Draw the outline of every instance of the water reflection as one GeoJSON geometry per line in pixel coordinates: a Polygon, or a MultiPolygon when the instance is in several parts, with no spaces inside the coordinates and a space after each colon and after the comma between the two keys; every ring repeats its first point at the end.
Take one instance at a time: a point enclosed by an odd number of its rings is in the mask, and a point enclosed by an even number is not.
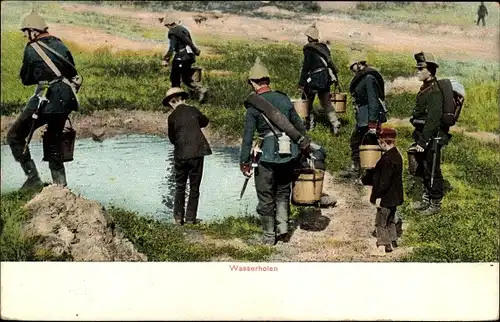
{"type": "MultiPolygon", "coordinates": [[[[175,178],[173,172],[173,147],[167,139],[154,136],[130,135],[113,139],[109,139],[99,143],[88,139],[78,139],[75,145],[75,161],[66,164],[68,184],[71,190],[87,198],[95,200],[105,205],[115,205],[139,212],[141,214],[150,214],[158,218],[172,218],[175,190],[175,178]]],[[[239,170],[238,156],[239,148],[213,148],[213,154],[205,158],[204,171],[200,189],[200,199],[198,211],[198,218],[207,220],[229,216],[236,216],[255,213],[255,207],[257,203],[253,179],[249,183],[242,201],[238,201],[239,193],[244,179],[239,170]]],[[[1,145],[1,192],[11,191],[20,187],[25,179],[24,175],[18,163],[14,161],[8,146],[1,145]]],[[[44,181],[51,182],[50,171],[46,162],[41,162],[43,154],[40,142],[34,142],[30,145],[33,158],[44,181]]],[[[186,199],[189,193],[189,183],[186,188],[186,199]]]]}

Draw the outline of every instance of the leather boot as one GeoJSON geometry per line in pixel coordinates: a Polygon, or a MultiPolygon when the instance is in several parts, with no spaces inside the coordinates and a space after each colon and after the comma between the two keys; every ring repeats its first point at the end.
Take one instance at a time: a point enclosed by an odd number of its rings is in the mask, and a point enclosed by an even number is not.
{"type": "Polygon", "coordinates": [[[442,199],[430,199],[429,205],[421,214],[425,216],[426,215],[433,215],[438,213],[441,209],[441,205],[442,199]]]}
{"type": "Polygon", "coordinates": [[[289,230],[288,224],[289,218],[289,203],[287,202],[277,202],[276,209],[276,233],[277,239],[284,240],[286,241],[289,230]]]}
{"type": "Polygon", "coordinates": [[[354,161],[351,165],[351,166],[344,170],[339,173],[339,176],[343,178],[360,178],[361,174],[360,164],[358,163],[354,163],[354,161]]]}
{"type": "Polygon", "coordinates": [[[422,211],[427,209],[430,205],[430,197],[428,193],[429,192],[424,192],[424,194],[422,196],[422,200],[420,201],[418,201],[412,204],[411,209],[417,211],[422,211]]]}
{"type": "Polygon", "coordinates": [[[64,187],[68,186],[67,185],[66,178],[65,169],[64,167],[62,168],[57,170],[51,169],[51,173],[53,181],[53,184],[61,185],[64,187]]]}
{"type": "Polygon", "coordinates": [[[330,128],[334,135],[336,135],[339,133],[340,127],[340,122],[339,122],[335,112],[331,111],[333,112],[328,113],[328,117],[331,124],[330,128]]]}
{"type": "Polygon", "coordinates": [[[272,246],[275,245],[276,241],[274,227],[275,229],[275,220],[274,216],[260,216],[263,231],[262,242],[264,245],[268,245],[272,246]]]}
{"type": "Polygon", "coordinates": [[[21,190],[38,190],[42,188],[43,187],[43,183],[40,178],[35,164],[33,160],[31,158],[30,160],[25,162],[21,162],[21,166],[24,172],[27,177],[27,179],[23,184],[21,188],[21,190]]]}

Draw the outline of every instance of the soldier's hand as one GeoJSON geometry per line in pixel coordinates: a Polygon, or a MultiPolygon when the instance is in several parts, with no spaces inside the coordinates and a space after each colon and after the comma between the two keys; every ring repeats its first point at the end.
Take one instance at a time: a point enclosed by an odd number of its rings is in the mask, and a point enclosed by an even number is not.
{"type": "Polygon", "coordinates": [[[248,163],[241,163],[240,165],[240,169],[244,176],[248,178],[251,177],[252,173],[252,168],[250,164],[248,163]]]}
{"type": "Polygon", "coordinates": [[[195,54],[196,56],[200,56],[201,52],[201,50],[200,49],[196,49],[195,54]]]}
{"type": "Polygon", "coordinates": [[[425,148],[419,145],[417,145],[415,149],[417,150],[415,151],[420,153],[425,151],[425,148]]]}
{"type": "Polygon", "coordinates": [[[306,154],[308,154],[310,153],[310,149],[311,141],[308,137],[303,137],[299,144],[299,147],[302,152],[306,154]]]}
{"type": "Polygon", "coordinates": [[[165,60],[162,60],[161,64],[163,65],[161,66],[168,66],[169,64],[169,62],[165,60]]]}

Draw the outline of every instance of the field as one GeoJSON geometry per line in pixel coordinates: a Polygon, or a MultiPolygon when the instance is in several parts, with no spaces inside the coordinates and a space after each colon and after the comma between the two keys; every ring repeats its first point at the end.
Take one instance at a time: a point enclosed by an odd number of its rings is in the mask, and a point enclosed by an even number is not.
{"type": "MultiPolygon", "coordinates": [[[[498,188],[500,184],[500,162],[497,144],[474,139],[464,133],[454,132],[452,142],[445,148],[442,170],[450,188],[445,198],[442,213],[430,218],[422,218],[408,208],[410,202],[419,196],[420,192],[417,185],[405,176],[406,200],[400,213],[408,225],[402,244],[414,251],[397,259],[401,261],[452,262],[498,261],[499,239],[498,188]]],[[[85,6],[80,7],[80,12],[51,4],[40,3],[41,14],[58,13],[57,18],[47,18],[48,22],[78,28],[94,28],[118,37],[128,36],[123,41],[149,42],[151,46],[135,50],[124,50],[103,46],[96,48],[61,36],[72,51],[85,82],[80,97],[82,104],[80,114],[91,116],[97,111],[120,109],[150,112],[162,112],[161,100],[167,88],[168,71],[159,64],[164,46],[160,45],[164,31],[124,15],[111,15],[103,10],[85,11],[85,6]]],[[[272,87],[294,97],[302,58],[301,45],[293,42],[278,42],[200,37],[193,33],[202,50],[198,63],[204,69],[203,80],[211,90],[208,103],[199,108],[211,119],[210,131],[215,136],[223,136],[237,143],[242,133],[244,109],[242,102],[250,90],[245,78],[256,57],[260,56],[272,75],[272,87]]],[[[227,241],[227,243],[216,246],[187,242],[177,229],[165,223],[153,222],[122,209],[108,209],[109,213],[126,232],[131,241],[152,260],[189,261],[209,260],[223,256],[236,260],[266,260],[276,251],[250,243],[259,229],[258,222],[251,217],[240,219],[231,218],[219,223],[203,225],[196,233],[227,241]],[[239,239],[250,244],[242,248],[234,246],[234,239],[239,239]]],[[[456,128],[471,132],[485,132],[500,133],[498,110],[498,63],[489,59],[448,59],[441,53],[438,77],[457,77],[467,88],[466,107],[456,128]]],[[[12,122],[13,118],[23,107],[33,89],[20,86],[18,74],[24,42],[20,33],[12,29],[19,14],[26,11],[26,5],[21,3],[2,4],[2,69],[1,106],[2,123],[12,122]]],[[[50,259],[32,252],[32,246],[37,241],[24,239],[20,230],[28,214],[19,208],[32,196],[18,193],[2,194],[2,218],[5,223],[1,238],[2,260],[45,260],[50,259]]],[[[342,117],[343,129],[340,136],[333,138],[321,123],[311,134],[312,138],[328,151],[327,169],[332,175],[349,163],[349,138],[354,118],[352,108],[342,117]]],[[[378,68],[389,84],[413,76],[414,64],[412,54],[404,50],[398,51],[394,49],[383,51],[374,46],[367,48],[369,63],[378,68]]],[[[416,90],[389,91],[387,99],[392,124],[399,130],[398,146],[406,162],[405,148],[411,144],[411,128],[399,120],[409,117],[415,98],[416,90]]],[[[399,20],[411,24],[421,16],[410,15],[407,7],[388,6],[376,8],[357,7],[335,9],[331,12],[357,16],[360,21],[380,22],[397,13],[399,20]]],[[[343,90],[348,89],[351,76],[345,66],[351,51],[349,42],[340,42],[332,47],[332,56],[340,69],[340,85],[343,90]]],[[[456,15],[447,27],[467,25],[462,15],[456,15]]],[[[293,208],[294,216],[299,216],[308,209],[293,208]]],[[[427,27],[433,20],[422,19],[418,22],[427,27]]],[[[451,14],[449,8],[444,5],[442,15],[451,14]]],[[[470,10],[470,6],[459,4],[463,10],[470,10]]],[[[492,9],[490,20],[499,12],[492,9]]],[[[6,130],[2,124],[2,142],[6,130]]]]}

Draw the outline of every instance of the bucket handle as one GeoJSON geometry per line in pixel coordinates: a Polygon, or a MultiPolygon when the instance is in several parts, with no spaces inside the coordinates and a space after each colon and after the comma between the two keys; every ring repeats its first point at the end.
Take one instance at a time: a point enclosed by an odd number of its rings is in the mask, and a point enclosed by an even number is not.
{"type": "Polygon", "coordinates": [[[306,97],[305,100],[308,100],[307,96],[304,90],[305,89],[299,88],[298,88],[296,92],[297,93],[302,94],[306,97]]]}
{"type": "Polygon", "coordinates": [[[334,86],[334,89],[333,94],[342,93],[341,90],[342,92],[340,84],[337,81],[334,86]]]}
{"type": "Polygon", "coordinates": [[[367,134],[370,134],[370,132],[366,132],[363,136],[362,140],[361,141],[361,145],[363,145],[364,140],[367,134]]]}

